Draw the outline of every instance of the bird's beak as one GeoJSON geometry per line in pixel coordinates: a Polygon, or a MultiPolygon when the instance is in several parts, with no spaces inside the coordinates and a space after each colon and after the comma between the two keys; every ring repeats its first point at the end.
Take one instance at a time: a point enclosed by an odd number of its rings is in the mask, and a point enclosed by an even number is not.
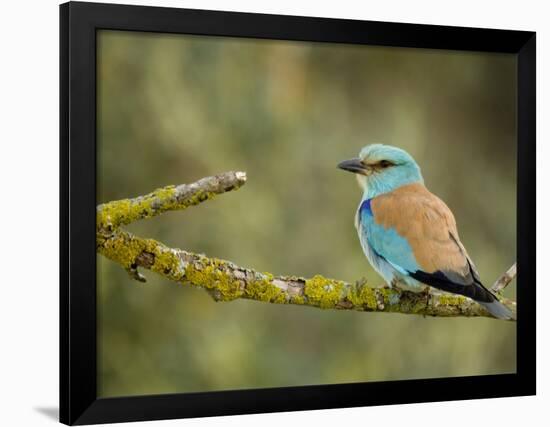
{"type": "Polygon", "coordinates": [[[367,167],[363,164],[359,158],[354,158],[352,159],[343,161],[337,165],[337,167],[343,170],[363,175],[367,175],[367,167]]]}

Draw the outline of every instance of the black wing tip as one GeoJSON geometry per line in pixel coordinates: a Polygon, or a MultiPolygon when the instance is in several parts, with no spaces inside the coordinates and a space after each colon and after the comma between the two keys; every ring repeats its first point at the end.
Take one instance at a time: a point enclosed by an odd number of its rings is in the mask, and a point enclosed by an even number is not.
{"type": "Polygon", "coordinates": [[[449,274],[439,270],[432,273],[428,273],[418,270],[414,272],[409,273],[413,278],[423,283],[443,291],[461,295],[468,297],[479,303],[491,303],[499,300],[481,284],[475,280],[467,284],[455,283],[449,276],[449,274]]]}
{"type": "Polygon", "coordinates": [[[445,272],[439,270],[433,273],[428,273],[421,271],[409,273],[414,279],[440,290],[465,296],[472,299],[482,306],[495,318],[506,320],[515,320],[516,316],[511,310],[500,302],[497,297],[488,290],[478,281],[474,281],[470,284],[466,285],[456,283],[449,279],[445,272]]]}

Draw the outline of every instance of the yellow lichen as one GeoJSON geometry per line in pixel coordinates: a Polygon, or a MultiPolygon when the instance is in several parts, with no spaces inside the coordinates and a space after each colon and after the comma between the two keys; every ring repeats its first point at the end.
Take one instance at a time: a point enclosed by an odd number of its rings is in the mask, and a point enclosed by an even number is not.
{"type": "Polygon", "coordinates": [[[181,261],[179,257],[173,252],[169,250],[162,250],[157,246],[154,251],[155,258],[152,270],[156,271],[164,275],[168,276],[177,280],[182,277],[181,265],[181,261]]]}
{"type": "Polygon", "coordinates": [[[205,201],[210,200],[216,196],[217,194],[213,192],[209,192],[201,190],[202,191],[197,191],[193,196],[186,201],[185,205],[188,206],[196,205],[200,203],[205,201]]]}
{"type": "Polygon", "coordinates": [[[124,268],[130,268],[139,254],[147,247],[145,239],[136,239],[125,233],[118,233],[118,234],[109,239],[105,240],[98,249],[105,256],[120,263],[124,268]]]}
{"type": "Polygon", "coordinates": [[[438,298],[440,304],[447,305],[459,306],[464,300],[464,298],[463,297],[451,295],[441,294],[438,298]]]}
{"type": "Polygon", "coordinates": [[[175,194],[175,186],[171,185],[173,186],[168,186],[158,189],[153,192],[153,195],[162,201],[167,201],[172,198],[175,194]]]}
{"type": "Polygon", "coordinates": [[[133,218],[132,213],[132,204],[130,200],[126,199],[112,202],[103,205],[98,209],[97,216],[97,224],[98,228],[116,228],[121,225],[121,218],[129,218],[130,221],[133,218]]]}
{"type": "Polygon", "coordinates": [[[361,284],[354,287],[351,287],[348,293],[347,298],[355,307],[361,307],[368,310],[376,310],[378,307],[377,296],[376,294],[377,290],[369,287],[365,284],[361,284]]]}
{"type": "Polygon", "coordinates": [[[283,304],[288,302],[286,293],[280,288],[274,285],[272,282],[274,278],[272,274],[268,273],[264,273],[262,274],[258,274],[256,278],[250,282],[246,288],[246,294],[247,298],[260,301],[283,304]]]}
{"type": "Polygon", "coordinates": [[[303,296],[299,295],[296,295],[292,296],[290,301],[294,304],[301,305],[305,304],[306,302],[305,298],[303,296]]]}
{"type": "Polygon", "coordinates": [[[308,299],[308,301],[313,303],[321,308],[334,308],[341,299],[342,297],[342,291],[344,286],[343,282],[325,278],[321,275],[317,275],[312,278],[305,281],[304,291],[305,295],[308,299]]]}
{"type": "Polygon", "coordinates": [[[97,212],[97,229],[114,229],[141,219],[149,218],[159,213],[174,210],[182,210],[190,206],[196,205],[204,201],[209,200],[215,197],[217,193],[200,190],[187,199],[179,200],[176,196],[176,187],[172,186],[168,186],[156,190],[148,195],[134,199],[123,199],[107,203],[99,206],[97,212]]]}
{"type": "Polygon", "coordinates": [[[203,260],[195,262],[190,262],[185,269],[185,280],[190,283],[196,286],[203,287],[207,289],[215,289],[219,294],[219,299],[223,301],[229,301],[243,296],[243,292],[240,281],[231,278],[224,269],[228,267],[228,263],[222,260],[216,259],[210,259],[204,258],[203,260]]]}

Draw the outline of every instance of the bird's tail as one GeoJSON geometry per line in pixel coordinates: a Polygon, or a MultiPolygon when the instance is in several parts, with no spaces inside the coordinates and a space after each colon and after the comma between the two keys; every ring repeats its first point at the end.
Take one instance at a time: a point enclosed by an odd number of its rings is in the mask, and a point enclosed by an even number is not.
{"type": "Polygon", "coordinates": [[[490,314],[499,319],[510,320],[515,319],[515,315],[509,308],[502,304],[494,294],[489,290],[475,277],[474,280],[475,284],[472,288],[472,295],[467,295],[485,308],[490,314]]]}
{"type": "Polygon", "coordinates": [[[507,320],[515,319],[515,314],[507,307],[500,302],[496,296],[481,283],[476,272],[471,269],[473,279],[473,283],[466,285],[453,281],[445,274],[440,271],[433,273],[426,273],[421,271],[417,271],[409,274],[415,279],[438,289],[448,292],[462,295],[470,298],[487,309],[488,312],[496,318],[507,320]]]}
{"type": "Polygon", "coordinates": [[[492,315],[496,318],[507,320],[515,319],[515,314],[510,309],[500,302],[496,296],[489,290],[476,278],[474,278],[474,285],[467,287],[468,292],[463,293],[481,305],[492,315]]]}
{"type": "Polygon", "coordinates": [[[515,316],[513,312],[494,297],[494,301],[490,302],[478,301],[477,302],[487,309],[490,314],[497,318],[507,320],[515,319],[515,316]]]}

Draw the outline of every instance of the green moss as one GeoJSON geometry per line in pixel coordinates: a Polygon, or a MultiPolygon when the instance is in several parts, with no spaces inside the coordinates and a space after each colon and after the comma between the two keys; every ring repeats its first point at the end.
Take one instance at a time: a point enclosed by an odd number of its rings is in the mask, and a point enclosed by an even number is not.
{"type": "Polygon", "coordinates": [[[304,292],[308,300],[321,308],[333,308],[341,301],[344,284],[343,282],[325,278],[321,275],[317,275],[312,278],[305,281],[304,292]]]}

